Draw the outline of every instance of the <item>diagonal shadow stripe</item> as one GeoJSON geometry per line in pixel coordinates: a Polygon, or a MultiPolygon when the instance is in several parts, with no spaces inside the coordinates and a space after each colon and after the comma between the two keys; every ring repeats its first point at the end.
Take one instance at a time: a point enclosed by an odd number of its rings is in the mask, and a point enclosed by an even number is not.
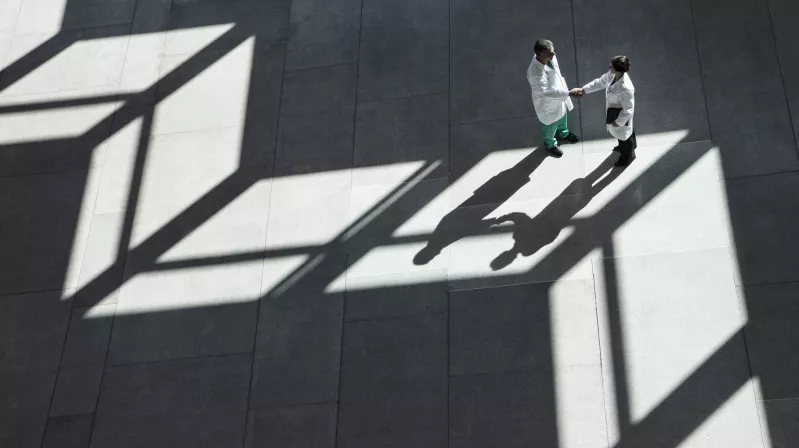
{"type": "Polygon", "coordinates": [[[743,342],[744,329],[740,329],[732,336],[712,355],[649,414],[642,421],[630,426],[619,442],[613,447],[618,448],[638,448],[642,447],[663,448],[677,446],[705,421],[742,387],[750,379],[743,342]]]}

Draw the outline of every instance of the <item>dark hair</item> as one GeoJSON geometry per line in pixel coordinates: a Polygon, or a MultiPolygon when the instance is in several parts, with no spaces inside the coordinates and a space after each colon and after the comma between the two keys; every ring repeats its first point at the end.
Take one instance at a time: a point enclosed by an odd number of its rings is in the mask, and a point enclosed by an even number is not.
{"type": "Polygon", "coordinates": [[[540,39],[535,42],[534,47],[534,51],[537,56],[540,56],[544,54],[554,54],[554,47],[553,43],[549,40],[545,39],[540,39]]]}
{"type": "Polygon", "coordinates": [[[612,58],[611,61],[613,67],[617,72],[624,73],[628,72],[630,68],[630,62],[627,56],[620,55],[612,58]]]}

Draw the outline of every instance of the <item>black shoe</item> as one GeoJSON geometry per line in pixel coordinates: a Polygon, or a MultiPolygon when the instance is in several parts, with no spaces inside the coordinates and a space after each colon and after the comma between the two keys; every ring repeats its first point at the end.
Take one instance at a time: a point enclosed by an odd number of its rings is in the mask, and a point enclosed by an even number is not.
{"type": "Polygon", "coordinates": [[[548,149],[552,154],[554,157],[559,158],[563,156],[563,153],[561,149],[556,145],[551,148],[548,149]]]}
{"type": "Polygon", "coordinates": [[[579,137],[573,133],[569,133],[566,137],[562,138],[557,138],[559,139],[557,140],[566,141],[570,143],[576,143],[580,141],[579,137]]]}
{"type": "Polygon", "coordinates": [[[613,152],[617,152],[621,150],[620,149],[619,146],[617,146],[612,149],[613,152]]]}

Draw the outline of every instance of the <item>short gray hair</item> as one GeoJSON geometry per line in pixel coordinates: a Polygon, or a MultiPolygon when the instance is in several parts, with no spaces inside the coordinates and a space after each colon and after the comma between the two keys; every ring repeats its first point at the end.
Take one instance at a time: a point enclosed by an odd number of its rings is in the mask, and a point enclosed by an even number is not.
{"type": "Polygon", "coordinates": [[[554,54],[554,44],[550,40],[544,39],[540,39],[535,42],[534,47],[534,51],[537,56],[541,56],[543,54],[554,54]]]}

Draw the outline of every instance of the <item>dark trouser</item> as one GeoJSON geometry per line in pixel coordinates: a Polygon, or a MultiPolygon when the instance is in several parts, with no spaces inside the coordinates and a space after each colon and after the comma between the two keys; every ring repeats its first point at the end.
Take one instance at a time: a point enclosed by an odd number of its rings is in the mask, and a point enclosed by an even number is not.
{"type": "Polygon", "coordinates": [[[618,163],[622,164],[629,163],[630,159],[633,157],[634,151],[637,147],[637,142],[634,130],[632,134],[628,139],[624,141],[619,140],[619,143],[618,147],[621,154],[618,163]]]}

